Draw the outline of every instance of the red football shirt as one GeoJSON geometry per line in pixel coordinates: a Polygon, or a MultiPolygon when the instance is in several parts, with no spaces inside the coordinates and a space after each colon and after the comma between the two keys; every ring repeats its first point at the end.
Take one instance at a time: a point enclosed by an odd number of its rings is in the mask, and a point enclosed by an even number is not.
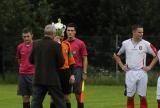
{"type": "Polygon", "coordinates": [[[83,56],[87,56],[88,55],[85,43],[79,39],[77,38],[76,37],[73,41],[69,41],[70,44],[72,49],[72,53],[75,61],[75,67],[81,67],[82,69],[83,65],[83,56]]]}
{"type": "Polygon", "coordinates": [[[20,60],[19,69],[19,74],[33,74],[35,72],[35,68],[34,65],[30,64],[29,60],[29,56],[32,49],[32,44],[33,43],[29,44],[22,43],[17,46],[16,54],[16,58],[20,60]]]}

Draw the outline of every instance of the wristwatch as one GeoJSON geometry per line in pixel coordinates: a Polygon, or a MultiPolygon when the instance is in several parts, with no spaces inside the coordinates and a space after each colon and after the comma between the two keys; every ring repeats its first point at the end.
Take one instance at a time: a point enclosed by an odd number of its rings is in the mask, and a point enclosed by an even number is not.
{"type": "Polygon", "coordinates": [[[83,72],[83,74],[87,74],[87,72],[83,72]]]}

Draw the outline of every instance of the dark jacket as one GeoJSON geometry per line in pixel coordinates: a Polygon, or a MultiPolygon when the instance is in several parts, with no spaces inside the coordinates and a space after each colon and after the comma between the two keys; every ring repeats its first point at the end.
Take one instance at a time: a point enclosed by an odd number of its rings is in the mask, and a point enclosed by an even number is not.
{"type": "Polygon", "coordinates": [[[38,84],[51,86],[56,85],[60,85],[59,76],[58,77],[58,72],[57,70],[64,64],[64,60],[61,49],[61,45],[58,43],[54,41],[50,38],[48,37],[44,37],[44,38],[37,40],[33,42],[33,46],[32,51],[30,55],[30,62],[35,65],[35,73],[34,77],[33,84],[38,84]]]}

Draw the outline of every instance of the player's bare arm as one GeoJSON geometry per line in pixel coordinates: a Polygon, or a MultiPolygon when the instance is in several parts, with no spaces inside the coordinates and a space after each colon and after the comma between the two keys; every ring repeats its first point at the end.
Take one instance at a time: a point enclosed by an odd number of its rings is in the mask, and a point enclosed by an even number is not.
{"type": "Polygon", "coordinates": [[[73,75],[71,75],[69,81],[70,84],[74,84],[75,82],[75,76],[73,75]]]}
{"type": "Polygon", "coordinates": [[[88,60],[87,56],[83,56],[83,73],[82,77],[85,81],[87,78],[87,70],[88,64],[88,60]]]}
{"type": "Polygon", "coordinates": [[[146,72],[150,71],[154,66],[157,62],[158,61],[158,57],[156,55],[152,60],[152,61],[149,66],[143,67],[143,70],[146,72]]]}
{"type": "Polygon", "coordinates": [[[123,64],[121,60],[120,56],[114,53],[113,56],[113,57],[116,62],[121,68],[122,70],[126,72],[127,70],[128,72],[128,68],[127,64],[123,64]]]}

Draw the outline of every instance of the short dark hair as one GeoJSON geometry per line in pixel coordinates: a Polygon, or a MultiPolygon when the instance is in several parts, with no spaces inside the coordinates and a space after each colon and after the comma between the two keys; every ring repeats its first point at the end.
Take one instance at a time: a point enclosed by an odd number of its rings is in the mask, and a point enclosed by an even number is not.
{"type": "Polygon", "coordinates": [[[30,32],[32,35],[32,31],[31,27],[25,27],[22,31],[22,33],[26,33],[30,32]]]}
{"type": "Polygon", "coordinates": [[[67,29],[69,27],[74,27],[77,32],[77,25],[74,23],[70,23],[67,25],[67,29]]]}
{"type": "Polygon", "coordinates": [[[134,31],[138,28],[143,28],[143,26],[139,24],[136,24],[132,25],[132,31],[134,31]]]}

